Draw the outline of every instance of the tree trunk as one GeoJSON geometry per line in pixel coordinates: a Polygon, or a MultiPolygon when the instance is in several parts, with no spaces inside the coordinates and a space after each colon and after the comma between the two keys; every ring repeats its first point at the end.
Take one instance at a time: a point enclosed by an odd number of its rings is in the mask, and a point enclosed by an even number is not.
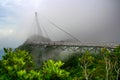
{"type": "Polygon", "coordinates": [[[86,64],[85,67],[85,79],[88,80],[87,68],[86,64]]]}

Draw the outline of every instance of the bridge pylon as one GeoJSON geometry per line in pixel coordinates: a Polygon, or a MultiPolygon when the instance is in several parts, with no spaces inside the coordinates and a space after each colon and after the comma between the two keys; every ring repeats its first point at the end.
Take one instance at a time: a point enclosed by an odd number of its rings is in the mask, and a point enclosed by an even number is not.
{"type": "Polygon", "coordinates": [[[35,18],[36,28],[37,26],[36,30],[35,35],[42,36],[43,37],[42,29],[41,28],[38,17],[38,13],[36,11],[35,14],[35,18]]]}

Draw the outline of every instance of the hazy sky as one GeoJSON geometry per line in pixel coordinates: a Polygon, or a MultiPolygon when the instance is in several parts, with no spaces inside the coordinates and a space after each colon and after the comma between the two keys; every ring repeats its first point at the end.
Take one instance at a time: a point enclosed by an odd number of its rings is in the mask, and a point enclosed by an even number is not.
{"type": "MultiPolygon", "coordinates": [[[[76,37],[78,37],[80,41],[99,41],[104,42],[102,41],[111,42],[120,42],[120,16],[120,0],[0,0],[0,47],[15,47],[24,42],[30,32],[30,27],[32,27],[34,22],[34,12],[38,12],[40,24],[44,26],[45,30],[48,32],[49,36],[53,39],[57,39],[64,38],[66,37],[64,33],[55,28],[51,25],[49,23],[47,20],[48,19],[52,21],[60,27],[62,28],[76,37]]],[[[34,30],[35,30],[35,28],[31,29],[34,30]]]]}

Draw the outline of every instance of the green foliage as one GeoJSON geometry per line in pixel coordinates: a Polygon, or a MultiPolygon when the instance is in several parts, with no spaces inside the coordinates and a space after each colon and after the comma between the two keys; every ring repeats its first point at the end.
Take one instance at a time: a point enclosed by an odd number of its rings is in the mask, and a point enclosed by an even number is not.
{"type": "Polygon", "coordinates": [[[116,47],[113,51],[113,52],[105,48],[103,48],[101,52],[102,52],[105,64],[106,76],[106,80],[110,80],[114,79],[118,80],[120,71],[120,65],[119,64],[120,60],[119,62],[120,58],[120,46],[116,47]]]}
{"type": "Polygon", "coordinates": [[[2,60],[0,60],[0,80],[119,80],[120,78],[120,46],[119,46],[114,49],[112,49],[102,48],[100,52],[98,52],[102,54],[96,54],[90,53],[90,51],[89,50],[85,50],[84,53],[79,52],[79,54],[77,53],[73,54],[70,58],[63,62],[61,61],[56,61],[51,59],[44,62],[42,66],[36,69],[36,67],[32,59],[31,55],[27,52],[23,50],[12,50],[11,48],[7,49],[5,48],[4,50],[6,54],[4,55],[2,60]]]}
{"type": "Polygon", "coordinates": [[[66,80],[68,78],[69,74],[70,73],[66,71],[59,68],[64,64],[64,63],[60,61],[56,62],[52,60],[49,60],[43,64],[43,66],[42,71],[45,76],[44,77],[45,80],[56,80],[54,79],[63,80],[63,79],[66,80]]]}
{"type": "Polygon", "coordinates": [[[10,66],[14,67],[15,70],[19,70],[27,68],[30,68],[34,66],[34,64],[32,60],[32,57],[27,53],[29,52],[18,50],[14,51],[11,49],[4,49],[6,53],[6,54],[7,55],[3,56],[3,60],[1,61],[3,65],[0,66],[10,66]]]}
{"type": "Polygon", "coordinates": [[[64,63],[65,63],[61,68],[65,69],[65,70],[70,72],[70,76],[73,77],[79,77],[80,75],[79,71],[81,70],[79,66],[78,67],[79,60],[78,59],[83,55],[79,54],[74,53],[74,54],[69,57],[69,59],[65,60],[64,63]]]}
{"type": "Polygon", "coordinates": [[[40,77],[41,74],[39,74],[41,73],[30,69],[34,66],[33,60],[32,62],[32,57],[27,53],[29,52],[18,50],[14,51],[10,48],[11,49],[7,49],[5,48],[4,50],[6,54],[7,55],[4,55],[2,60],[0,62],[0,80],[31,80],[36,79],[41,80],[40,77]]]}
{"type": "Polygon", "coordinates": [[[94,59],[94,58],[87,49],[84,54],[83,54],[81,58],[79,58],[80,64],[80,66],[82,70],[83,76],[86,80],[90,79],[90,78],[92,74],[96,69],[97,68],[92,67],[91,69],[88,67],[91,67],[93,63],[94,59]]]}
{"type": "Polygon", "coordinates": [[[114,54],[112,58],[112,60],[114,67],[113,65],[115,76],[116,76],[116,80],[119,80],[120,76],[120,46],[118,46],[114,49],[113,53],[114,51],[114,54]]]}

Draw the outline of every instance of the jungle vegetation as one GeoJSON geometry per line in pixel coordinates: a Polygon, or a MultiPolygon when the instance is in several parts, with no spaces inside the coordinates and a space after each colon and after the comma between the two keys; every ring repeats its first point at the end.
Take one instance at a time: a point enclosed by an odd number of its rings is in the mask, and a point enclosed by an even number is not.
{"type": "Polygon", "coordinates": [[[36,65],[33,60],[32,55],[30,55],[27,51],[23,50],[18,50],[20,49],[13,50],[10,48],[4,48],[5,55],[3,57],[1,61],[0,59],[0,80],[119,80],[120,78],[120,45],[113,50],[112,51],[106,48],[102,48],[100,52],[100,54],[93,54],[88,50],[87,50],[83,53],[70,56],[69,59],[64,60],[66,61],[56,60],[58,61],[51,59],[47,60],[42,63],[42,66],[38,67],[36,67],[36,65]]]}

